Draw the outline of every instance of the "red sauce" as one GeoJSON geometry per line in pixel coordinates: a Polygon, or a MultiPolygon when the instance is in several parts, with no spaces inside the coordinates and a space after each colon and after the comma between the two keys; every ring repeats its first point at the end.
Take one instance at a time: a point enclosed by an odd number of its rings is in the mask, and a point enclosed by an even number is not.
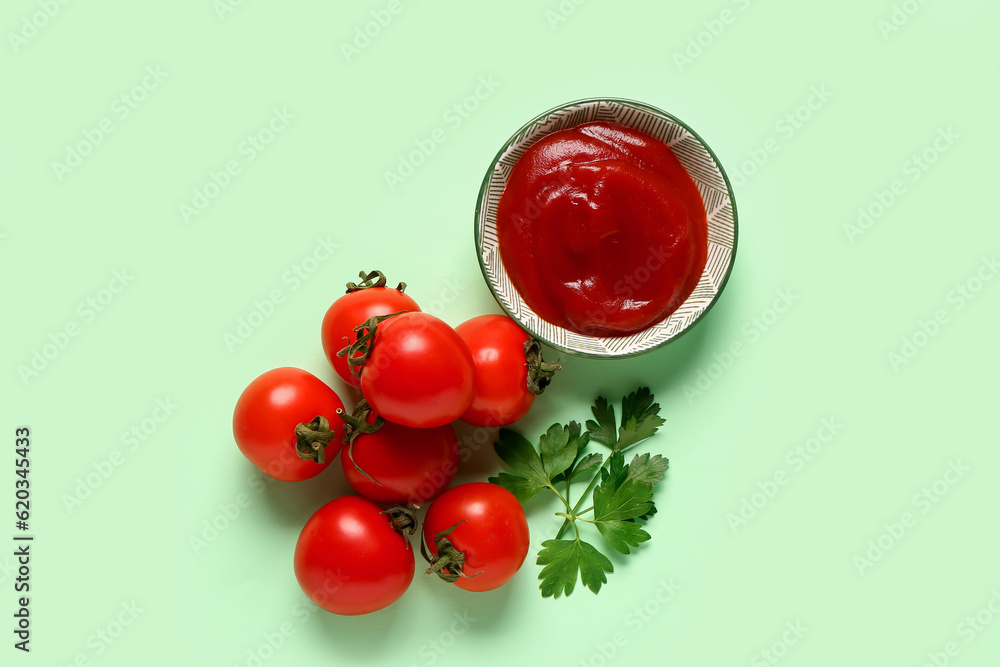
{"type": "Polygon", "coordinates": [[[593,336],[622,336],[636,333],[660,321],[677,309],[694,289],[705,266],[707,253],[707,227],[705,206],[694,182],[666,143],[636,130],[612,123],[594,122],[549,134],[532,145],[517,162],[497,207],[497,228],[501,258],[516,290],[537,315],[546,321],[581,334],[593,336]]]}

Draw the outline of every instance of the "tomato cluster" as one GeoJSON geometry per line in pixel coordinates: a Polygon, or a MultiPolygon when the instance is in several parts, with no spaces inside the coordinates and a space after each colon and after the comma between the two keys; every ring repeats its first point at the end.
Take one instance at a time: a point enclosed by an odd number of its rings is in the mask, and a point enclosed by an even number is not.
{"type": "Polygon", "coordinates": [[[452,423],[459,419],[473,426],[494,428],[515,422],[527,412],[559,366],[543,362],[538,343],[505,315],[476,316],[455,328],[421,309],[401,284],[391,289],[380,272],[362,273],[362,283],[348,283],[347,292],[332,303],[322,321],[321,336],[325,356],[340,379],[363,395],[349,415],[337,393],[316,376],[295,367],[270,370],[252,381],[238,399],[233,418],[234,437],[242,453],[263,472],[282,481],[299,481],[319,475],[340,454],[342,472],[357,496],[335,498],[318,509],[302,530],[294,554],[295,575],[304,592],[320,607],[336,614],[354,615],[375,611],[391,604],[409,588],[415,569],[414,550],[407,535],[418,531],[417,511],[429,502],[419,548],[430,565],[426,571],[469,591],[489,591],[506,583],[519,569],[528,551],[528,526],[519,502],[507,489],[474,481],[450,487],[459,465],[459,441],[452,423]]]}

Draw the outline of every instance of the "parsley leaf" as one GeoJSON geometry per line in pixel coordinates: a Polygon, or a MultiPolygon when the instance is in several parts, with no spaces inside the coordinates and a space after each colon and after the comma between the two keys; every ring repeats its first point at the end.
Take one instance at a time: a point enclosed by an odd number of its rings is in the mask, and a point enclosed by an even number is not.
{"type": "Polygon", "coordinates": [[[653,402],[653,395],[647,387],[643,387],[623,398],[622,404],[622,424],[619,430],[617,442],[614,448],[617,451],[622,451],[643,440],[652,436],[666,421],[658,415],[660,406],[653,402]]]}
{"type": "Polygon", "coordinates": [[[610,405],[604,397],[598,397],[591,409],[593,415],[596,421],[587,419],[586,424],[591,439],[596,440],[613,449],[617,441],[617,428],[614,407],[610,405]]]}
{"type": "Polygon", "coordinates": [[[657,513],[657,510],[654,502],[651,501],[649,510],[642,516],[636,517],[635,521],[640,522],[638,521],[644,522],[657,513]]]}
{"type": "Polygon", "coordinates": [[[542,543],[543,549],[538,553],[537,564],[544,566],[539,576],[541,582],[540,587],[543,597],[558,597],[562,594],[568,595],[572,593],[579,577],[585,587],[597,594],[603,584],[607,583],[606,573],[613,572],[613,566],[610,560],[591,545],[578,540],[548,540],[542,543]]]}
{"type": "Polygon", "coordinates": [[[582,539],[581,528],[591,523],[611,548],[626,556],[651,537],[642,525],[657,512],[652,499],[654,485],[664,479],[669,463],[662,455],[637,454],[627,464],[623,450],[655,434],[664,421],[659,415],[660,408],[648,388],[642,387],[621,399],[621,425],[617,422],[615,408],[603,397],[598,397],[590,409],[594,419],[585,421],[586,431],[574,420],[565,425],[553,423],[539,439],[537,447],[513,430],[501,429],[495,449],[511,470],[491,477],[490,481],[508,489],[523,503],[547,487],[562,501],[566,511],[556,513],[566,520],[555,538],[544,542],[536,560],[542,567],[539,577],[543,598],[572,594],[578,580],[594,593],[598,592],[613,569],[611,561],[595,547],[582,539]],[[573,483],[578,477],[590,477],[589,485],[573,506],[570,500],[573,483]],[[591,439],[611,449],[610,456],[584,452],[591,439]],[[575,539],[560,539],[569,526],[574,530],[575,539]],[[565,486],[565,494],[555,487],[557,483],[565,486]],[[589,499],[592,507],[580,509],[589,499]]]}
{"type": "Polygon", "coordinates": [[[597,527],[603,537],[614,549],[623,554],[630,554],[630,547],[636,547],[641,543],[650,540],[650,535],[635,521],[612,520],[595,522],[597,527]]]}
{"type": "Polygon", "coordinates": [[[498,455],[511,469],[511,473],[501,473],[488,480],[509,490],[523,503],[539,492],[542,488],[551,487],[574,463],[588,440],[587,434],[582,433],[579,423],[571,422],[567,425],[553,424],[539,440],[538,452],[524,437],[509,429],[500,429],[499,441],[494,445],[498,455]]]}
{"type": "Polygon", "coordinates": [[[610,479],[611,488],[616,488],[624,482],[628,475],[629,471],[628,467],[624,462],[624,455],[620,452],[615,452],[609,458],[609,466],[601,471],[601,482],[607,484],[610,479]]]}
{"type": "Polygon", "coordinates": [[[617,426],[614,407],[608,404],[605,398],[599,397],[592,407],[592,413],[595,419],[586,421],[586,425],[591,438],[600,442],[616,451],[621,451],[655,434],[658,428],[666,422],[659,415],[660,405],[653,402],[653,395],[647,387],[642,387],[622,399],[622,410],[621,427],[617,426]]]}
{"type": "Polygon", "coordinates": [[[521,476],[509,474],[504,471],[495,476],[488,478],[489,482],[496,484],[510,491],[517,499],[522,504],[529,500],[545,487],[536,484],[531,480],[521,476]]]}
{"type": "Polygon", "coordinates": [[[553,481],[563,481],[568,477],[571,481],[581,474],[600,467],[603,461],[603,455],[600,453],[591,453],[584,456],[573,466],[560,476],[559,480],[553,481]]]}
{"type": "Polygon", "coordinates": [[[615,479],[609,476],[608,480],[595,488],[593,496],[595,517],[594,523],[602,535],[614,549],[624,554],[630,554],[630,547],[634,547],[650,539],[650,535],[633,520],[646,514],[650,511],[652,492],[652,486],[627,478],[619,485],[615,484],[615,479]]]}
{"type": "Polygon", "coordinates": [[[564,482],[568,479],[571,480],[579,474],[593,467],[599,466],[601,462],[601,454],[589,454],[581,457],[590,439],[590,434],[586,431],[581,432],[581,426],[573,420],[566,426],[570,434],[569,441],[576,448],[572,463],[566,470],[552,478],[553,483],[564,482]]]}
{"type": "Polygon", "coordinates": [[[628,520],[644,515],[649,509],[649,503],[652,497],[652,486],[640,483],[628,478],[623,483],[617,486],[605,482],[596,487],[593,494],[595,518],[595,522],[607,520],[628,520]]]}
{"type": "Polygon", "coordinates": [[[495,449],[500,458],[511,468],[513,474],[503,473],[489,479],[489,481],[504,487],[516,496],[522,503],[534,496],[537,492],[549,485],[550,481],[543,464],[541,458],[529,441],[514,431],[502,428],[499,432],[499,440],[495,445],[495,449]]]}
{"type": "Polygon", "coordinates": [[[628,478],[647,484],[653,484],[662,480],[665,472],[668,468],[669,460],[659,455],[651,456],[648,453],[635,456],[629,466],[628,478]]]}
{"type": "Polygon", "coordinates": [[[581,426],[575,422],[570,422],[566,427],[554,423],[539,440],[539,449],[541,453],[541,461],[549,482],[572,465],[578,454],[577,441],[580,437],[581,426]]]}

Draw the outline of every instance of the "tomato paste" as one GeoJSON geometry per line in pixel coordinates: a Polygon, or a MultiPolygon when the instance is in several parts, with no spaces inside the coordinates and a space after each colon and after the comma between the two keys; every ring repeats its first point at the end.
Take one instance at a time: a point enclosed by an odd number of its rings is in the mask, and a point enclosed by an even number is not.
{"type": "Polygon", "coordinates": [[[697,284],[707,257],[707,227],[705,207],[695,183],[669,147],[662,141],[629,127],[605,122],[591,122],[549,134],[530,146],[516,164],[497,206],[497,231],[502,262],[517,292],[538,316],[555,325],[589,336],[623,336],[637,333],[666,318],[682,304],[697,284]]]}

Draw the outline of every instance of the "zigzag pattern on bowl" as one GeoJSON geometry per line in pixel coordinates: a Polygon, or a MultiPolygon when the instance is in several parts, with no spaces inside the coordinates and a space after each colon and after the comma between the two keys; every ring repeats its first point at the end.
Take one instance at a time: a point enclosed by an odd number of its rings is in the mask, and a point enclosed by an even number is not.
{"type": "Polygon", "coordinates": [[[584,356],[603,357],[632,356],[667,343],[696,322],[713,303],[725,281],[732,262],[736,234],[733,202],[719,166],[707,148],[684,127],[639,106],[613,101],[590,101],[561,108],[540,118],[514,136],[505,147],[491,172],[477,220],[477,238],[487,281],[501,306],[535,336],[556,348],[584,356]],[[668,144],[695,181],[706,207],[708,223],[708,259],[698,285],[685,302],[665,320],[640,333],[622,337],[596,337],[584,336],[553,325],[539,318],[517,294],[501,261],[496,230],[496,209],[506,183],[514,166],[530,145],[547,134],[595,120],[619,123],[647,133],[668,144]]]}

